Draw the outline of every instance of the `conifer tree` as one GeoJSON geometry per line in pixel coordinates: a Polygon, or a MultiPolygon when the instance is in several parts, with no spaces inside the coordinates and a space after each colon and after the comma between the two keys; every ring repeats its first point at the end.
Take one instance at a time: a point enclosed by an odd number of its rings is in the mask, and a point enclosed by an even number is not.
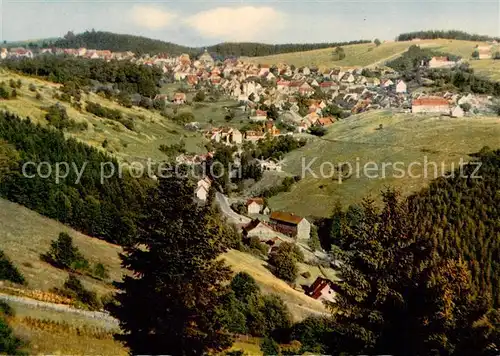
{"type": "Polygon", "coordinates": [[[225,230],[219,218],[209,205],[201,207],[195,203],[193,197],[194,187],[186,179],[168,178],[159,181],[159,186],[152,191],[147,200],[147,215],[142,218],[139,224],[138,235],[134,245],[127,248],[122,256],[123,266],[132,272],[133,276],[126,276],[123,282],[116,284],[120,291],[117,295],[118,305],[109,307],[112,315],[119,319],[124,334],[121,338],[134,354],[200,355],[210,351],[220,351],[230,346],[231,340],[223,328],[217,312],[228,289],[230,270],[217,257],[226,250],[225,230]]]}
{"type": "Polygon", "coordinates": [[[342,224],[342,235],[345,241],[350,241],[341,249],[334,246],[333,253],[340,262],[340,280],[333,285],[337,293],[335,303],[330,305],[335,327],[330,346],[332,352],[408,355],[438,355],[465,354],[473,348],[478,356],[486,350],[488,343],[485,329],[474,325],[487,313],[488,298],[476,298],[472,292],[470,273],[463,262],[440,258],[435,251],[432,240],[415,235],[407,205],[393,190],[383,193],[384,206],[380,211],[372,201],[364,200],[362,218],[356,225],[342,224]]]}

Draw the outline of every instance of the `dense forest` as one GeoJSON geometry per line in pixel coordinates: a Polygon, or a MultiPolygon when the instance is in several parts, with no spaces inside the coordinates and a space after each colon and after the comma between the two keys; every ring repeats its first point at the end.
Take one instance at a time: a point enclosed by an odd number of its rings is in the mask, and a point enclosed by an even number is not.
{"type": "Polygon", "coordinates": [[[428,31],[419,31],[401,34],[397,37],[397,41],[409,41],[415,39],[450,39],[472,41],[489,41],[498,40],[500,39],[484,35],[472,34],[467,33],[463,31],[455,30],[430,30],[428,31]]]}
{"type": "Polygon", "coordinates": [[[470,177],[474,174],[480,178],[463,178],[457,173],[454,177],[438,179],[431,184],[429,188],[409,198],[409,205],[413,216],[415,229],[420,234],[432,240],[438,251],[441,255],[452,258],[461,258],[468,262],[470,267],[476,292],[485,295],[491,295],[494,307],[500,307],[500,150],[493,152],[484,151],[477,155],[477,161],[482,163],[479,171],[475,173],[476,165],[468,165],[464,167],[464,175],[470,177]]]}
{"type": "MultiPolygon", "coordinates": [[[[44,215],[67,224],[88,235],[98,237],[114,243],[127,244],[135,233],[136,219],[141,213],[144,199],[149,183],[144,180],[132,179],[127,171],[123,169],[123,179],[118,176],[118,162],[107,154],[73,139],[65,139],[61,131],[33,124],[29,119],[22,120],[16,116],[3,112],[0,115],[0,155],[4,161],[2,165],[9,168],[7,173],[3,167],[0,188],[0,195],[10,200],[21,204],[44,215]],[[57,162],[67,162],[69,166],[67,178],[57,181],[55,175],[57,162]],[[101,168],[108,174],[111,172],[113,166],[116,174],[101,183],[101,168]],[[36,167],[40,168],[41,174],[37,174],[36,167]],[[24,167],[27,162],[33,163],[24,167]],[[51,170],[52,175],[47,176],[51,170]]],[[[66,172],[66,167],[60,166],[61,175],[66,172]]]]}
{"type": "MultiPolygon", "coordinates": [[[[500,302],[500,151],[490,151],[485,147],[477,156],[477,161],[482,163],[479,171],[474,173],[482,179],[464,178],[458,170],[454,176],[433,181],[428,188],[407,198],[408,212],[412,231],[432,242],[435,253],[442,257],[466,261],[471,272],[473,290],[478,294],[490,298],[489,305],[499,308],[500,302]]],[[[363,219],[364,213],[360,206],[354,205],[343,211],[338,203],[331,217],[319,223],[320,238],[324,247],[330,249],[332,245],[342,249],[350,246],[345,233],[345,228],[355,229],[363,219]]],[[[476,167],[474,163],[463,168],[464,176],[472,176],[476,167]]]]}
{"type": "Polygon", "coordinates": [[[52,42],[45,43],[44,46],[53,46],[59,48],[79,48],[83,47],[91,49],[104,50],[109,50],[114,52],[129,51],[139,54],[151,54],[166,53],[179,55],[183,53],[195,54],[201,51],[199,49],[186,47],[169,42],[138,36],[99,31],[88,31],[76,35],[69,31],[64,37],[52,42]]]}
{"type": "Polygon", "coordinates": [[[285,53],[308,51],[318,49],[349,45],[354,44],[368,43],[372,41],[364,40],[359,40],[355,41],[343,42],[321,43],[311,44],[307,43],[299,44],[278,44],[274,45],[270,44],[254,43],[224,43],[213,46],[207,48],[208,51],[215,54],[220,57],[224,57],[237,56],[235,57],[246,56],[251,57],[273,55],[285,53]]]}
{"type": "Polygon", "coordinates": [[[139,93],[143,96],[150,97],[154,97],[158,92],[160,81],[162,77],[162,73],[159,68],[147,66],[139,65],[126,61],[113,61],[107,62],[103,60],[99,60],[56,56],[39,56],[32,59],[9,59],[2,61],[1,65],[11,70],[17,71],[26,74],[41,77],[57,83],[66,83],[70,81],[74,82],[80,86],[89,86],[94,80],[104,84],[112,83],[116,89],[131,94],[139,93]]]}
{"type": "MultiPolygon", "coordinates": [[[[203,53],[204,48],[196,48],[178,45],[173,43],[137,36],[98,31],[88,31],[76,35],[70,32],[62,38],[52,42],[48,42],[41,44],[44,46],[52,46],[62,48],[78,48],[83,47],[100,50],[123,51],[130,51],[140,54],[148,54],[152,55],[161,53],[165,53],[171,55],[178,55],[185,53],[195,57],[203,53]]],[[[229,57],[252,56],[261,56],[303,51],[347,45],[352,44],[366,43],[371,42],[366,40],[357,40],[359,41],[324,43],[282,44],[269,44],[245,42],[239,43],[233,43],[229,42],[205,47],[216,59],[223,60],[229,57]]]]}

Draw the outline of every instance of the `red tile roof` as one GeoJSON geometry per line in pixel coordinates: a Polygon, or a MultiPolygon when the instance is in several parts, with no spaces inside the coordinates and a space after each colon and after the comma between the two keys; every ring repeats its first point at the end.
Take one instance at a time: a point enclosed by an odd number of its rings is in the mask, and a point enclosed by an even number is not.
{"type": "Polygon", "coordinates": [[[412,105],[415,106],[444,106],[449,105],[449,103],[446,99],[442,98],[425,98],[421,99],[417,99],[413,100],[412,105]]]}
{"type": "Polygon", "coordinates": [[[264,199],[262,198],[252,198],[247,200],[247,206],[254,202],[258,204],[263,206],[264,204],[264,199]]]}
{"type": "Polygon", "coordinates": [[[322,278],[323,277],[318,277],[315,281],[310,287],[309,292],[309,294],[312,298],[317,299],[321,296],[321,291],[326,287],[332,284],[330,280],[322,278]]]}

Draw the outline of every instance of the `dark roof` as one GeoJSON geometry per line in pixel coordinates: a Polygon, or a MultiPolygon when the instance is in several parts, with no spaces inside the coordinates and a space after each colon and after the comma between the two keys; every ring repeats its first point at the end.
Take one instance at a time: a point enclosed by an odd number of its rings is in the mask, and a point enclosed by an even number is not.
{"type": "Polygon", "coordinates": [[[283,222],[290,224],[298,225],[304,218],[299,216],[292,213],[284,212],[273,212],[270,217],[271,221],[272,220],[283,222]]]}

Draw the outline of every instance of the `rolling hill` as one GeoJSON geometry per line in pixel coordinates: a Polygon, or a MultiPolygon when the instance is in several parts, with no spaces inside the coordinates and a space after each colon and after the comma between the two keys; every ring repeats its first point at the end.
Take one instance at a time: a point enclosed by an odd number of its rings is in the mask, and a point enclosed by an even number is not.
{"type": "MultiPolygon", "coordinates": [[[[21,80],[23,86],[17,90],[19,96],[13,100],[3,100],[0,104],[0,108],[15,113],[21,117],[29,117],[32,121],[47,125],[45,108],[58,103],[66,108],[68,115],[76,121],[88,124],[88,130],[70,132],[68,134],[90,145],[101,148],[104,141],[108,142],[106,150],[119,158],[129,160],[150,158],[154,160],[161,160],[167,158],[159,149],[159,145],[176,143],[182,138],[186,144],[186,148],[188,152],[200,153],[205,151],[204,145],[206,141],[201,135],[187,130],[159,114],[139,107],[126,108],[114,102],[94,93],[82,94],[82,102],[90,101],[98,103],[108,108],[117,109],[125,116],[133,119],[135,130],[129,130],[123,124],[98,117],[85,111],[79,111],[68,103],[59,101],[53,96],[61,85],[36,78],[19,75],[15,73],[0,69],[0,81],[5,82],[21,80]],[[36,92],[30,90],[31,85],[41,94],[41,99],[36,99],[36,92]]],[[[214,112],[210,112],[213,116],[219,114],[223,118],[222,107],[216,107],[214,112]]]]}
{"type": "MultiPolygon", "coordinates": [[[[286,63],[297,67],[308,66],[315,66],[321,69],[327,68],[342,67],[350,68],[355,67],[367,67],[381,65],[388,61],[397,57],[403,53],[412,45],[418,45],[432,48],[442,52],[458,55],[467,60],[471,57],[473,50],[476,45],[484,45],[484,42],[479,42],[445,39],[437,39],[433,40],[410,41],[398,42],[387,42],[383,43],[378,47],[372,43],[356,44],[343,46],[346,56],[343,60],[337,61],[332,60],[333,47],[328,48],[302,52],[289,53],[277,55],[256,57],[246,59],[249,63],[268,64],[286,63]]],[[[486,61],[473,61],[472,66],[478,65],[477,67],[487,66],[486,61]]]]}
{"type": "Polygon", "coordinates": [[[417,116],[380,111],[373,111],[351,117],[334,124],[329,130],[327,135],[301,148],[286,155],[284,170],[295,175],[302,175],[302,168],[315,160],[311,166],[318,179],[309,173],[287,193],[282,193],[268,200],[272,209],[290,211],[300,215],[325,217],[330,214],[336,201],[340,201],[343,205],[355,204],[368,195],[379,196],[379,192],[389,185],[397,188],[406,194],[422,189],[434,176],[434,166],[428,166],[428,178],[415,176],[423,175],[423,168],[414,164],[412,171],[415,179],[406,174],[403,178],[397,178],[396,167],[387,166],[385,179],[382,175],[382,163],[399,163],[407,173],[411,162],[416,162],[423,165],[425,156],[428,162],[436,162],[438,166],[438,173],[441,173],[441,161],[445,167],[444,174],[455,162],[455,168],[462,157],[467,162],[471,153],[478,152],[483,146],[500,147],[500,118],[467,118],[457,119],[426,116],[417,116]],[[323,162],[331,162],[338,168],[342,162],[350,162],[354,171],[358,161],[361,168],[359,178],[355,175],[339,183],[337,174],[329,178],[331,168],[328,163],[324,167],[325,178],[321,178],[320,166],[323,162]],[[378,178],[368,178],[375,175],[372,171],[363,173],[363,165],[368,162],[376,162],[378,166],[378,178]]]}
{"type": "Polygon", "coordinates": [[[202,48],[183,46],[170,42],[138,36],[99,31],[87,31],[76,35],[69,33],[62,38],[51,40],[39,40],[35,43],[39,45],[46,46],[50,45],[61,48],[78,48],[83,47],[101,50],[109,50],[118,52],[123,51],[131,51],[140,54],[148,53],[149,54],[167,53],[171,55],[178,55],[185,53],[196,56],[202,53],[205,49],[219,59],[237,56],[258,56],[283,53],[303,51],[349,44],[371,42],[364,40],[345,42],[332,43],[272,44],[268,44],[252,42],[226,42],[202,48]]]}

